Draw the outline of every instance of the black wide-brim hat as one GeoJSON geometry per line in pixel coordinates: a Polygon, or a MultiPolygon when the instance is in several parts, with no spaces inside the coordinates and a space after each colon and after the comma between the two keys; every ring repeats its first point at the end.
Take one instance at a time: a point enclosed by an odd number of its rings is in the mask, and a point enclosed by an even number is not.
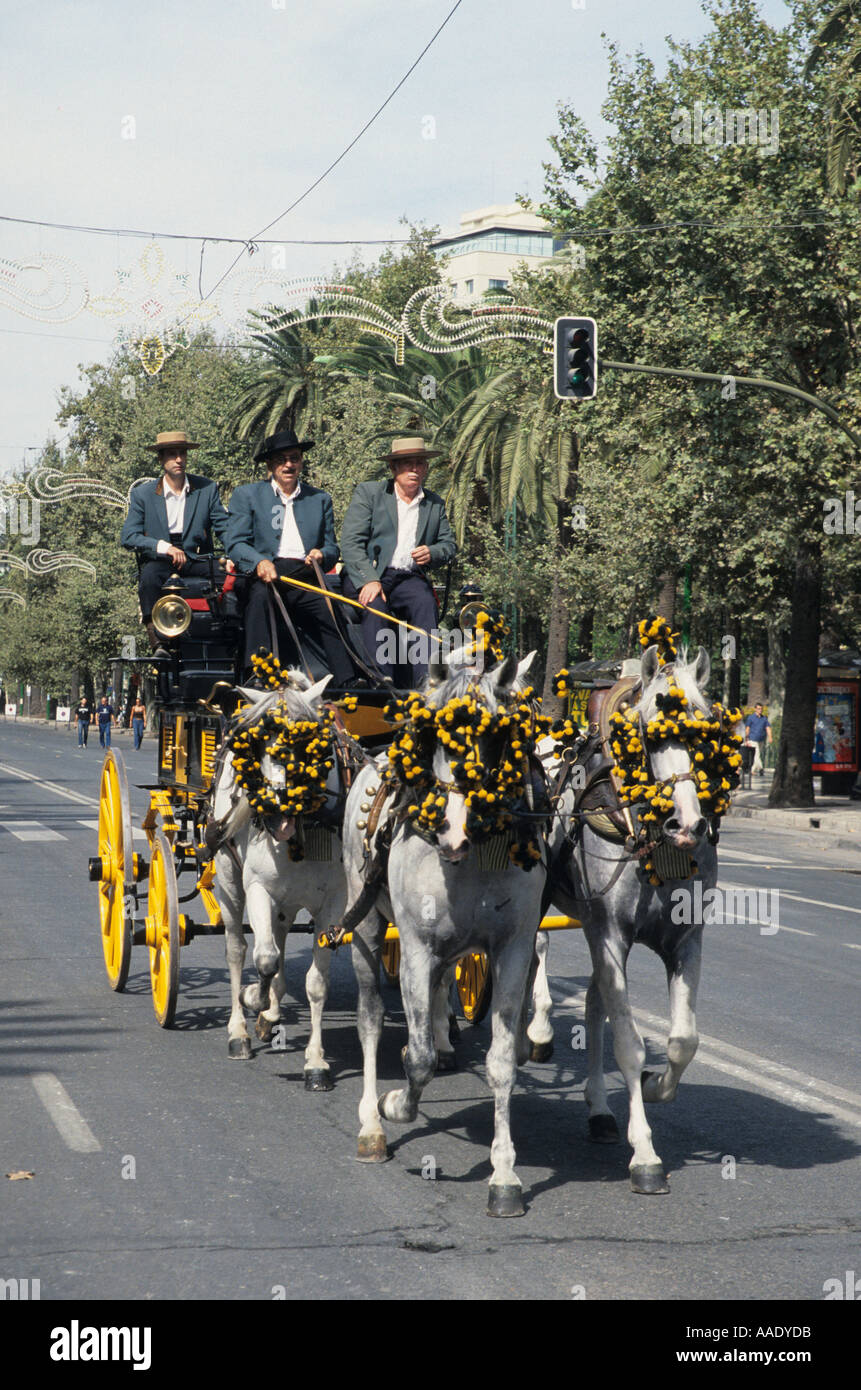
{"type": "Polygon", "coordinates": [[[315,440],[299,440],[295,433],[292,429],[284,429],[266,438],[254,457],[254,461],[259,462],[263,461],[272,455],[285,450],[298,448],[304,452],[314,447],[315,440]]]}

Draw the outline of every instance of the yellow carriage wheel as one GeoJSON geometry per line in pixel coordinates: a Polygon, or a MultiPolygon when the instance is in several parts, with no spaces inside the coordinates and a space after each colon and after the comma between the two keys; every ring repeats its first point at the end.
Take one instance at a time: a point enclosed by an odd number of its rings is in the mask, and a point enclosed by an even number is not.
{"type": "Polygon", "coordinates": [[[384,940],[380,957],[384,974],[390,984],[396,985],[399,980],[400,959],[401,953],[399,940],[397,938],[390,940],[384,940]]]}
{"type": "Polygon", "coordinates": [[[157,829],[154,835],[149,875],[146,926],[146,939],[150,952],[150,970],[153,1004],[158,1022],[164,1028],[172,1027],[178,994],[181,939],[181,922],[178,906],[177,882],[172,850],[163,830],[157,829]]]}
{"type": "Polygon", "coordinates": [[[132,946],[133,892],[135,872],[128,784],[123,759],[118,751],[112,749],[106,753],[101,776],[98,827],[98,849],[101,865],[99,884],[99,905],[102,947],[109,981],[113,990],[122,991],[126,984],[130,963],[132,946]]]}
{"type": "Polygon", "coordinates": [[[482,952],[471,952],[460,959],[457,963],[455,972],[456,986],[464,1016],[469,1023],[478,1024],[485,1016],[490,1005],[492,994],[492,977],[487,956],[482,952]]]}

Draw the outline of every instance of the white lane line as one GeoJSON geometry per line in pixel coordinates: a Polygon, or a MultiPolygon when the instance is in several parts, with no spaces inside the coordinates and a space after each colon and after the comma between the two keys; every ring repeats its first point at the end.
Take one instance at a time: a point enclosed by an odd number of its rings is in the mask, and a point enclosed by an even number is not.
{"type": "MultiPolygon", "coordinates": [[[[99,825],[98,820],[77,820],[77,824],[88,829],[98,831],[99,825]]],[[[145,831],[137,827],[132,827],[133,839],[146,841],[148,837],[145,831]]]]}
{"type": "MultiPolygon", "coordinates": [[[[861,909],[821,900],[816,900],[793,893],[778,887],[780,897],[804,903],[828,908],[836,912],[848,912],[861,915],[861,909]]],[[[724,882],[717,885],[722,889],[728,888],[747,893],[757,893],[757,889],[744,885],[724,882]]]]}
{"type": "MultiPolygon", "coordinates": [[[[800,1107],[829,1115],[861,1129],[861,1095],[835,1086],[707,1035],[701,1034],[695,1060],[744,1082],[750,1089],[762,1091],[800,1107]],[[847,1110],[845,1104],[856,1108],[847,1110]]],[[[656,1040],[663,1048],[667,1034],[668,1024],[665,1019],[640,1009],[631,1009],[634,1016],[658,1034],[656,1040]]],[[[585,990],[562,1000],[562,1004],[585,1011],[585,990]]]]}
{"type": "Polygon", "coordinates": [[[53,1073],[44,1072],[34,1074],[31,1079],[36,1092],[65,1143],[72,1150],[83,1153],[101,1151],[101,1146],[60,1081],[53,1073]]]}
{"type": "Polygon", "coordinates": [[[5,772],[22,780],[31,782],[43,789],[71,801],[90,807],[98,808],[99,802],[94,799],[69,790],[55,783],[42,780],[36,776],[25,771],[4,763],[0,763],[0,771],[5,772]]]}
{"type": "Polygon", "coordinates": [[[857,943],[841,943],[845,946],[850,949],[856,949],[861,950],[861,944],[857,943]]]}
{"type": "Polygon", "coordinates": [[[776,865],[783,866],[791,866],[797,862],[770,855],[761,855],[734,849],[718,850],[718,856],[719,862],[729,862],[738,861],[770,866],[776,865]]]}
{"type": "Polygon", "coordinates": [[[20,841],[36,841],[40,842],[66,840],[65,836],[45,826],[37,821],[0,821],[0,826],[8,831],[20,841]]]}

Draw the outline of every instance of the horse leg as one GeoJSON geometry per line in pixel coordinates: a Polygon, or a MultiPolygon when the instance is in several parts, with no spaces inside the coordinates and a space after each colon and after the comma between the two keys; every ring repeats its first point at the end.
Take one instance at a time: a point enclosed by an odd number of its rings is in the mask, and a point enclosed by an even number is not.
{"type": "Polygon", "coordinates": [[[252,1055],[251,1043],[240,998],[242,973],[247,949],[243,929],[243,919],[245,902],[240,871],[229,854],[220,850],[215,857],[218,899],[225,930],[225,948],[230,980],[231,996],[231,1011],[228,1023],[228,1055],[233,1059],[248,1060],[252,1055]]]}
{"type": "MultiPolygon", "coordinates": [[[[262,1041],[269,1041],[275,1028],[281,1020],[281,1001],[286,988],[284,973],[284,959],[286,938],[288,931],[288,922],[280,910],[275,916],[276,920],[273,925],[273,935],[278,957],[278,966],[270,984],[268,1005],[259,1011],[255,1029],[256,1034],[262,1041]]],[[[261,985],[261,1000],[263,992],[261,985]]]]}
{"type": "Polygon", "coordinates": [[[550,1018],[552,1006],[552,997],[550,993],[546,966],[549,944],[549,932],[539,930],[536,940],[536,948],[537,966],[532,993],[534,1013],[527,1030],[530,1043],[529,1059],[536,1062],[548,1061],[553,1055],[553,1030],[550,1018]]]}
{"type": "Polygon", "coordinates": [[[695,1013],[701,963],[702,931],[701,927],[685,939],[674,959],[667,962],[670,1003],[670,1027],[667,1045],[667,1065],[663,1073],[645,1073],[642,1079],[643,1097],[648,1102],[674,1100],[681,1077],[699,1047],[695,1013]]]}
{"type": "Polygon", "coordinates": [[[364,1162],[383,1162],[388,1157],[385,1134],[381,1121],[377,1097],[377,1055],[383,1024],[384,1012],[379,980],[381,948],[387,923],[375,910],[353,931],[352,960],[358,987],[357,1012],[357,1026],[363,1054],[364,1083],[359,1108],[360,1130],[358,1141],[357,1159],[364,1162]]]}
{"type": "Polygon", "coordinates": [[[315,935],[312,959],[305,981],[306,995],[310,1006],[311,1032],[309,1042],[305,1050],[304,1082],[306,1090],[318,1092],[332,1090],[329,1065],[325,1058],[322,1037],[322,1023],[323,1013],[328,994],[332,952],[328,947],[319,947],[315,935]]]}
{"type": "Polygon", "coordinates": [[[402,998],[408,1026],[408,1042],[403,1054],[407,1083],[405,1088],[385,1093],[379,1100],[379,1110],[382,1117],[401,1123],[415,1121],[422,1092],[436,1070],[433,1019],[434,1006],[445,967],[436,960],[427,948],[417,943],[413,950],[405,949],[403,933],[400,976],[402,998]]]}
{"type": "Polygon", "coordinates": [[[584,1093],[589,1113],[589,1137],[593,1142],[606,1143],[616,1143],[619,1139],[617,1123],[608,1105],[605,1082],[603,1053],[605,1010],[596,976],[594,972],[587,991],[585,1012],[587,1053],[587,1080],[584,1093]]]}
{"type": "Polygon", "coordinates": [[[516,1077],[518,1038],[523,1030],[528,991],[527,985],[534,956],[534,944],[531,938],[516,937],[497,953],[492,961],[493,979],[492,1040],[487,1059],[487,1078],[494,1095],[494,1136],[491,1149],[492,1173],[489,1182],[488,1215],[496,1217],[512,1217],[525,1215],[520,1181],[514,1170],[515,1152],[510,1131],[510,1098],[516,1077]]]}
{"type": "Polygon", "coordinates": [[[256,879],[248,885],[246,896],[249,915],[254,937],[254,963],[259,975],[259,984],[246,986],[241,992],[241,1001],[246,1007],[258,1012],[271,1007],[271,985],[280,967],[279,952],[273,929],[273,902],[266,888],[256,879]]]}
{"type": "Polygon", "coordinates": [[[448,967],[434,992],[432,1013],[433,1021],[433,1037],[435,1050],[437,1055],[436,1068],[437,1072],[453,1072],[457,1070],[456,1054],[452,1045],[451,1031],[450,996],[453,974],[452,969],[448,967]]]}
{"type": "Polygon", "coordinates": [[[613,1030],[615,1055],[629,1092],[629,1114],[628,1139],[634,1151],[629,1166],[633,1191],[643,1194],[667,1193],[669,1189],[661,1160],[654,1150],[651,1131],[646,1118],[641,1081],[645,1054],[644,1044],[634,1021],[629,999],[624,962],[627,954],[618,938],[610,940],[602,939],[598,944],[597,956],[594,963],[603,1002],[613,1030]]]}

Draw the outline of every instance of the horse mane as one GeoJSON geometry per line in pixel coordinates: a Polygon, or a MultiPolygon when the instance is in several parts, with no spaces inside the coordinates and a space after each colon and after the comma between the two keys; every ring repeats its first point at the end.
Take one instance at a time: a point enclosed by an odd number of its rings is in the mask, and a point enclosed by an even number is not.
{"type": "MultiPolygon", "coordinates": [[[[429,708],[440,708],[452,699],[461,698],[471,691],[483,700],[492,713],[496,713],[499,702],[497,692],[498,688],[496,680],[506,661],[496,663],[491,669],[479,675],[474,668],[460,667],[438,684],[428,679],[421,690],[429,708]]],[[[525,688],[524,680],[516,676],[511,683],[503,687],[504,691],[519,691],[525,688]]]]}

